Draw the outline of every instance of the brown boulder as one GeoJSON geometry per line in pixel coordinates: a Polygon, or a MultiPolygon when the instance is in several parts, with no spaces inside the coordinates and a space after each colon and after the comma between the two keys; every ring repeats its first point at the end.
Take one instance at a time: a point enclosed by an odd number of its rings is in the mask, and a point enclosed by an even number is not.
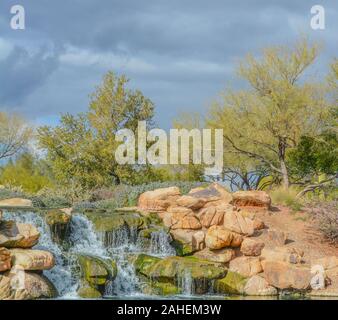
{"type": "Polygon", "coordinates": [[[240,245],[243,240],[243,238],[239,235],[232,232],[226,229],[221,226],[213,226],[209,228],[207,232],[205,241],[208,248],[213,250],[217,249],[221,249],[227,247],[235,247],[240,246],[240,245]]]}
{"type": "Polygon", "coordinates": [[[226,263],[232,260],[235,256],[235,252],[234,250],[230,248],[226,248],[217,250],[211,250],[207,248],[204,249],[204,250],[196,252],[194,256],[200,259],[221,263],[226,263]]]}
{"type": "Polygon", "coordinates": [[[211,226],[216,225],[221,225],[223,224],[224,212],[220,211],[217,210],[216,207],[209,207],[207,208],[203,208],[199,211],[197,215],[203,227],[208,228],[211,226]]]}
{"type": "Polygon", "coordinates": [[[0,246],[8,248],[30,248],[37,244],[40,234],[38,230],[34,226],[29,224],[17,223],[13,221],[7,221],[0,224],[0,246]]]}
{"type": "Polygon", "coordinates": [[[48,270],[54,267],[55,262],[53,255],[49,252],[40,250],[18,249],[12,249],[10,250],[12,261],[12,266],[19,266],[25,270],[48,270]]]}
{"type": "Polygon", "coordinates": [[[178,187],[171,187],[167,188],[163,188],[145,192],[145,193],[141,194],[138,200],[138,205],[139,209],[147,211],[165,211],[170,205],[174,204],[176,200],[180,195],[180,191],[178,187]]]}
{"type": "Polygon", "coordinates": [[[257,274],[262,272],[263,271],[261,263],[259,258],[242,256],[243,257],[238,257],[230,261],[229,266],[229,270],[236,272],[240,274],[245,277],[249,277],[257,274]]]}
{"type": "Polygon", "coordinates": [[[15,272],[12,271],[0,276],[0,300],[28,300],[46,298],[55,298],[57,295],[57,291],[54,286],[47,278],[42,275],[35,273],[26,272],[22,270],[18,270],[15,272]]]}
{"type": "Polygon", "coordinates": [[[242,243],[240,251],[245,255],[248,256],[258,256],[262,253],[261,252],[265,245],[264,242],[261,241],[256,239],[245,238],[242,243]]]}
{"type": "Polygon", "coordinates": [[[267,238],[269,246],[282,246],[286,243],[287,237],[287,235],[282,231],[273,229],[269,229],[267,232],[267,238]]]}
{"type": "Polygon", "coordinates": [[[191,229],[195,230],[203,228],[200,222],[191,209],[183,207],[170,207],[169,206],[168,211],[165,215],[164,213],[163,221],[164,225],[172,229],[191,229]]]}
{"type": "Polygon", "coordinates": [[[176,200],[176,204],[179,206],[186,207],[195,210],[197,210],[201,208],[205,205],[206,201],[202,198],[198,198],[187,195],[185,195],[180,197],[176,200]]]}
{"type": "Polygon", "coordinates": [[[265,268],[265,263],[268,261],[274,261],[285,262],[293,264],[299,264],[303,262],[303,251],[296,249],[298,248],[286,247],[276,247],[272,249],[264,248],[261,252],[261,256],[260,256],[263,269],[265,268]]]}
{"type": "Polygon", "coordinates": [[[201,188],[191,190],[188,195],[196,198],[203,199],[205,202],[205,207],[212,205],[216,206],[220,204],[228,204],[232,201],[232,197],[231,193],[227,191],[224,187],[217,183],[212,184],[206,188],[201,189],[201,188]]]}
{"type": "Polygon", "coordinates": [[[264,276],[267,282],[271,285],[277,288],[282,289],[290,289],[305,290],[309,288],[312,276],[309,268],[301,267],[296,266],[285,262],[275,261],[266,261],[264,269],[264,276]]]}
{"type": "Polygon", "coordinates": [[[238,191],[232,194],[233,198],[233,199],[232,203],[237,206],[242,207],[247,207],[245,206],[254,207],[259,207],[267,209],[269,209],[271,205],[271,199],[269,195],[266,192],[262,191],[258,191],[254,190],[256,191],[238,191]]]}
{"type": "Polygon", "coordinates": [[[32,202],[32,201],[28,199],[16,198],[10,198],[12,199],[8,199],[0,200],[0,207],[33,207],[32,202]]]}
{"type": "Polygon", "coordinates": [[[224,216],[224,221],[223,226],[227,229],[236,233],[248,236],[252,235],[255,232],[254,227],[253,220],[250,219],[242,216],[239,212],[231,211],[233,212],[227,212],[224,216]]]}
{"type": "Polygon", "coordinates": [[[325,269],[323,270],[335,269],[333,268],[338,268],[338,257],[336,256],[329,256],[314,260],[313,260],[311,264],[314,265],[320,265],[325,269]]]}
{"type": "Polygon", "coordinates": [[[205,232],[201,230],[199,231],[183,229],[174,229],[176,230],[171,230],[170,233],[173,239],[187,246],[191,249],[191,252],[193,252],[204,249],[205,247],[205,232]]]}
{"type": "Polygon", "coordinates": [[[244,289],[244,294],[251,296],[276,296],[278,293],[277,289],[272,286],[270,286],[266,280],[262,277],[258,275],[253,275],[246,283],[244,289]]]}
{"type": "Polygon", "coordinates": [[[11,260],[10,251],[5,248],[1,247],[0,248],[0,272],[6,271],[11,269],[11,260]]]}

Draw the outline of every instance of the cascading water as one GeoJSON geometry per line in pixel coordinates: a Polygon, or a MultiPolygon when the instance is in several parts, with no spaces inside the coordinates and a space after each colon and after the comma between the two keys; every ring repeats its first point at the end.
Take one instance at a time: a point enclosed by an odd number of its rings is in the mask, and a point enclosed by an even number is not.
{"type": "MultiPolygon", "coordinates": [[[[53,242],[49,226],[46,223],[42,214],[37,212],[11,212],[7,211],[4,215],[4,219],[9,220],[14,220],[18,222],[31,224],[37,227],[40,233],[39,244],[33,248],[45,250],[52,252],[55,258],[56,263],[54,268],[43,272],[56,287],[60,295],[64,298],[75,298],[79,280],[79,274],[75,272],[78,254],[87,254],[102,257],[110,257],[115,260],[118,270],[116,279],[109,282],[105,289],[105,296],[124,296],[141,295],[139,279],[135,273],[131,259],[133,255],[144,252],[151,255],[163,257],[168,256],[175,255],[175,250],[170,246],[171,237],[165,231],[156,231],[151,233],[150,244],[145,248],[138,237],[138,232],[136,228],[123,227],[114,231],[106,232],[95,232],[93,224],[85,215],[79,214],[73,214],[69,229],[68,244],[67,249],[53,242]]],[[[188,288],[190,284],[181,284],[188,288]]]]}
{"type": "Polygon", "coordinates": [[[53,242],[50,230],[43,217],[39,213],[33,212],[13,212],[5,211],[3,218],[7,220],[13,220],[22,223],[32,224],[39,230],[40,234],[39,243],[33,248],[50,251],[54,255],[55,261],[55,266],[50,270],[43,271],[44,273],[50,281],[54,284],[58,291],[60,295],[64,295],[70,292],[75,291],[76,287],[76,283],[72,275],[69,263],[67,258],[64,254],[63,250],[57,244],[53,242]]]}

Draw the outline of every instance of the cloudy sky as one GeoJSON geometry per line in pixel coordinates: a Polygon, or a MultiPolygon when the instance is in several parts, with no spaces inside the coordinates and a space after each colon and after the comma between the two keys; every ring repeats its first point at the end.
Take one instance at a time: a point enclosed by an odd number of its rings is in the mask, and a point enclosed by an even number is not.
{"type": "Polygon", "coordinates": [[[234,73],[237,62],[249,51],[256,53],[264,46],[292,43],[300,34],[306,34],[312,39],[322,41],[324,50],[312,73],[317,77],[325,75],[329,63],[338,53],[338,0],[332,0],[140,0],[0,0],[0,109],[20,112],[36,123],[56,124],[60,113],[85,111],[88,105],[88,96],[99,82],[106,71],[111,70],[125,74],[131,79],[130,86],[139,88],[156,104],[156,120],[159,126],[168,128],[173,118],[181,111],[203,111],[213,97],[227,86],[239,86],[234,73]],[[10,7],[15,4],[23,5],[26,12],[26,30],[12,30],[10,26],[10,7]],[[316,4],[322,4],[326,11],[326,29],[314,31],[310,28],[311,7],[316,4]]]}

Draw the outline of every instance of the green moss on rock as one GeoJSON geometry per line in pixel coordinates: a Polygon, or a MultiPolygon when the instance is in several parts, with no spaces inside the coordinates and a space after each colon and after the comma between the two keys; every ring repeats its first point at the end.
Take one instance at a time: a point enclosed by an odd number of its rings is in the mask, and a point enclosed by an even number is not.
{"type": "Polygon", "coordinates": [[[235,272],[229,271],[228,271],[225,277],[221,279],[219,279],[214,282],[214,288],[215,292],[223,294],[230,294],[239,295],[244,293],[244,288],[247,281],[247,278],[246,278],[235,272]]]}

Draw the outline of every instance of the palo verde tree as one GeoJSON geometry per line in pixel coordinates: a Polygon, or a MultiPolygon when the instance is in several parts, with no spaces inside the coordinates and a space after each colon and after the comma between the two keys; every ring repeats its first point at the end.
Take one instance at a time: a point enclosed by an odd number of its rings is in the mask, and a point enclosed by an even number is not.
{"type": "Polygon", "coordinates": [[[247,160],[247,165],[254,168],[261,167],[272,176],[280,177],[286,189],[290,184],[290,172],[287,157],[288,151],[297,147],[302,136],[314,137],[320,134],[325,126],[329,108],[325,96],[325,91],[320,85],[311,82],[303,76],[306,71],[314,62],[318,54],[318,46],[309,44],[306,40],[302,39],[296,43],[294,47],[281,46],[264,49],[260,58],[249,55],[239,66],[238,73],[241,79],[246,81],[249,85],[248,89],[236,91],[229,90],[221,96],[221,99],[212,104],[207,120],[208,126],[224,129],[225,153],[247,160]]]}
{"type": "Polygon", "coordinates": [[[114,140],[117,131],[123,128],[131,129],[136,132],[138,121],[146,121],[150,126],[152,120],[154,107],[152,102],[139,91],[127,89],[128,79],[124,76],[117,76],[112,72],[108,72],[104,77],[102,84],[96,88],[95,92],[90,97],[90,103],[88,112],[75,115],[66,114],[61,117],[60,124],[55,127],[46,126],[39,128],[38,133],[40,146],[47,151],[47,157],[50,162],[56,178],[62,182],[78,183],[83,187],[89,188],[123,182],[128,183],[132,182],[134,172],[139,173],[148,168],[133,168],[129,165],[119,165],[115,159],[115,151],[120,143],[114,140]]]}
{"type": "Polygon", "coordinates": [[[6,158],[12,157],[20,151],[26,146],[32,135],[32,129],[28,126],[26,121],[18,115],[14,114],[10,115],[10,114],[4,112],[0,112],[0,160],[6,158]]]}

